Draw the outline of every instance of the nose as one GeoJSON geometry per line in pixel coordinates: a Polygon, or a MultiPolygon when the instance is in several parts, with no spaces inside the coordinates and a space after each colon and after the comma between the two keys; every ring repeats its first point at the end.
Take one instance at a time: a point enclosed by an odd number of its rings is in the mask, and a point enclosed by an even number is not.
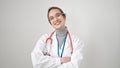
{"type": "Polygon", "coordinates": [[[57,21],[59,19],[56,17],[54,17],[54,21],[57,21]]]}

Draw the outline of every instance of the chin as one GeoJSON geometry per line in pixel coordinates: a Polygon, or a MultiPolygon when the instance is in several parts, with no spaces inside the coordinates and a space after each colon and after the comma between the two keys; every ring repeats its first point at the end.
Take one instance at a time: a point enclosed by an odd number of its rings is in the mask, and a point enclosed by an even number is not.
{"type": "Polygon", "coordinates": [[[62,28],[54,28],[60,30],[62,28]]]}
{"type": "Polygon", "coordinates": [[[55,28],[59,30],[63,29],[64,28],[60,27],[59,28],[55,28]]]}
{"type": "Polygon", "coordinates": [[[56,29],[62,29],[64,27],[62,25],[58,25],[53,27],[56,29]]]}
{"type": "Polygon", "coordinates": [[[61,29],[62,28],[56,27],[53,28],[57,29],[61,29]]]}

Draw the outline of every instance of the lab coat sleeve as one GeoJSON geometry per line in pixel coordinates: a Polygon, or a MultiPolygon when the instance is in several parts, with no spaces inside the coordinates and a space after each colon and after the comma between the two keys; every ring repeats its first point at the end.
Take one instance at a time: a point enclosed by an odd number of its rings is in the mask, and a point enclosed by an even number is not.
{"type": "Polygon", "coordinates": [[[67,63],[65,63],[57,67],[58,68],[80,68],[81,62],[83,58],[82,51],[82,50],[84,46],[83,41],[81,41],[77,38],[79,37],[74,37],[72,38],[73,42],[73,50],[74,48],[73,53],[71,57],[71,61],[67,63]]]}
{"type": "Polygon", "coordinates": [[[43,35],[38,41],[36,45],[31,54],[32,63],[34,68],[54,68],[58,66],[59,64],[60,66],[60,58],[51,56],[45,56],[43,53],[44,48],[46,43],[45,42],[45,41],[47,37],[47,35],[43,35]]]}

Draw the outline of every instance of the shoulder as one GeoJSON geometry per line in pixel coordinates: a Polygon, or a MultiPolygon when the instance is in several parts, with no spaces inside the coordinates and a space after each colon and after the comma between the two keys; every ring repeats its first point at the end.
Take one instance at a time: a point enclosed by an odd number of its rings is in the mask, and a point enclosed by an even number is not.
{"type": "Polygon", "coordinates": [[[84,45],[84,43],[82,39],[76,35],[71,35],[72,40],[74,49],[83,49],[84,45]]]}
{"type": "Polygon", "coordinates": [[[47,33],[40,35],[40,37],[38,38],[38,42],[43,41],[41,42],[45,42],[47,38],[48,38],[50,34],[48,33],[47,33]]]}
{"type": "Polygon", "coordinates": [[[70,31],[67,32],[69,33],[71,38],[73,42],[79,40],[81,40],[81,38],[77,35],[70,31]]]}
{"type": "Polygon", "coordinates": [[[81,41],[81,38],[79,36],[71,34],[72,41],[75,42],[73,41],[77,42],[75,41],[81,41]]]}
{"type": "Polygon", "coordinates": [[[51,32],[40,35],[40,38],[39,36],[38,41],[41,40],[46,41],[47,38],[52,37],[55,32],[53,31],[51,31],[51,32]]]}
{"type": "Polygon", "coordinates": [[[73,43],[73,44],[77,45],[84,42],[83,41],[80,37],[79,37],[76,35],[71,35],[71,36],[73,43]]]}

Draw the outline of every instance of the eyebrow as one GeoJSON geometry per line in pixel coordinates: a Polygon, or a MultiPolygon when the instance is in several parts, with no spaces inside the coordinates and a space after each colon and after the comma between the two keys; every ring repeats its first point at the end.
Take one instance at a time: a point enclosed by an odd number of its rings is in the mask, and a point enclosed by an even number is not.
{"type": "MultiPolygon", "coordinates": [[[[54,15],[59,14],[65,14],[63,13],[57,13],[54,15]]],[[[50,16],[50,15],[49,14],[49,16],[50,16]]]]}

